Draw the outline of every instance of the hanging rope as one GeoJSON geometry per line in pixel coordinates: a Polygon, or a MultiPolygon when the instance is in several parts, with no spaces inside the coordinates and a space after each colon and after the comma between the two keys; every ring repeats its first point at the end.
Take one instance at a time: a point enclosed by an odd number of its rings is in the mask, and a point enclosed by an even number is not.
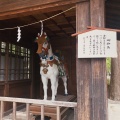
{"type": "MultiPolygon", "coordinates": [[[[41,21],[43,22],[53,18],[62,14],[66,12],[71,10],[72,9],[77,8],[74,6],[64,11],[54,15],[48,18],[42,20],[40,20],[36,22],[24,25],[18,27],[22,28],[25,27],[36,24],[41,23],[41,21]]],[[[16,27],[8,28],[6,28],[0,29],[0,31],[5,30],[10,30],[18,28],[17,25],[16,27]]]]}
{"type": "Polygon", "coordinates": [[[40,38],[42,36],[43,32],[43,21],[39,21],[41,22],[41,31],[40,38]]]}

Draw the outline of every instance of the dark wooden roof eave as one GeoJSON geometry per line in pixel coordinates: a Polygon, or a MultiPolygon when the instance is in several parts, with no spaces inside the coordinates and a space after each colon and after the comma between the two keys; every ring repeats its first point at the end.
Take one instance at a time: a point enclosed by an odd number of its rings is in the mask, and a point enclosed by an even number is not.
{"type": "Polygon", "coordinates": [[[33,0],[35,1],[27,0],[22,0],[14,1],[14,2],[11,0],[9,0],[9,2],[0,1],[0,20],[3,20],[13,18],[24,16],[27,16],[33,13],[34,14],[36,12],[40,12],[38,13],[48,11],[53,11],[57,9],[61,9],[62,8],[57,6],[63,6],[63,7],[67,5],[69,6],[70,5],[74,5],[78,2],[82,2],[87,1],[89,0],[45,0],[40,2],[40,0],[33,0]]]}

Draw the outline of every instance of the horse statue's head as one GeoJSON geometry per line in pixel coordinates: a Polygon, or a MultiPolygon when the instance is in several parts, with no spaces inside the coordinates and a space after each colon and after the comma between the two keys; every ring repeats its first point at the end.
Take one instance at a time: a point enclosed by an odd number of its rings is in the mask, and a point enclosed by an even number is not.
{"type": "Polygon", "coordinates": [[[39,43],[38,44],[38,48],[37,53],[38,53],[41,58],[42,56],[42,58],[48,54],[48,50],[50,49],[50,43],[48,42],[48,38],[46,33],[43,33],[41,36],[38,32],[38,37],[37,37],[35,42],[39,43]]]}

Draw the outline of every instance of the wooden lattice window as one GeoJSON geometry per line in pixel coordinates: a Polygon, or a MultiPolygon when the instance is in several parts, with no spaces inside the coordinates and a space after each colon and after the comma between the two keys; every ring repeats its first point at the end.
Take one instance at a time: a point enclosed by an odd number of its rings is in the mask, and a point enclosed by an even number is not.
{"type": "Polygon", "coordinates": [[[30,79],[30,73],[31,75],[30,70],[30,50],[26,48],[18,46],[13,44],[9,44],[9,64],[10,62],[9,71],[9,80],[15,80],[26,79],[30,79]]]}
{"type": "Polygon", "coordinates": [[[10,43],[0,42],[0,54],[1,52],[0,59],[0,81],[7,80],[17,80],[30,79],[31,75],[30,68],[30,49],[23,47],[13,44],[10,43]]]}
{"type": "Polygon", "coordinates": [[[6,56],[6,43],[4,42],[0,42],[0,54],[1,52],[0,59],[0,81],[3,81],[5,78],[5,70],[6,72],[5,66],[5,62],[6,58],[5,60],[6,56]]]}

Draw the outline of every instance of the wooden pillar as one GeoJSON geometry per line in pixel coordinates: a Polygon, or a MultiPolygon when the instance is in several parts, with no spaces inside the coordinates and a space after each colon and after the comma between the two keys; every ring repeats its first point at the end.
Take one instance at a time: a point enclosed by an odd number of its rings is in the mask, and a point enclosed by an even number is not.
{"type": "MultiPolygon", "coordinates": [[[[90,104],[89,100],[90,96],[89,91],[89,84],[91,73],[90,67],[91,61],[90,59],[79,59],[77,58],[78,52],[78,40],[76,44],[77,45],[76,48],[76,72],[77,76],[76,74],[77,82],[77,101],[78,105],[77,110],[78,111],[77,118],[79,120],[91,120],[89,119],[90,117],[90,104]]],[[[82,30],[86,29],[89,24],[90,24],[89,21],[90,16],[89,15],[89,2],[83,2],[85,3],[80,3],[76,5],[76,26],[77,32],[82,30]]]]}
{"type": "MultiPolygon", "coordinates": [[[[90,59],[86,58],[87,59],[81,58],[83,59],[78,59],[76,55],[76,62],[77,90],[77,100],[78,104],[77,111],[78,111],[77,118],[79,120],[107,120],[107,93],[106,88],[107,90],[106,79],[106,66],[105,59],[103,58],[94,58],[90,59]]],[[[86,29],[88,25],[95,26],[104,27],[104,0],[90,0],[90,2],[88,2],[78,3],[76,6],[76,26],[77,32],[81,31],[86,29]]],[[[77,39],[76,46],[76,54],[78,53],[78,41],[77,39]]]]}

